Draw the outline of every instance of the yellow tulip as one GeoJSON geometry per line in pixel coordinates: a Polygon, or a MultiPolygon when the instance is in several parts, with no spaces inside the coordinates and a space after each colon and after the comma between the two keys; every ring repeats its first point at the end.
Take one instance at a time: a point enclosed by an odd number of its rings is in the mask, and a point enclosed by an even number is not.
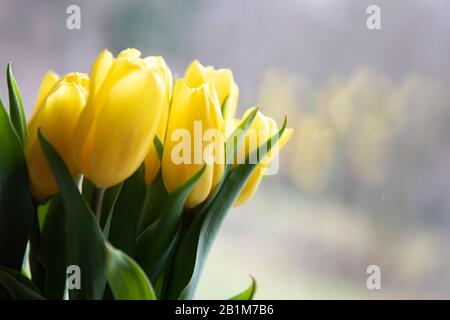
{"type": "Polygon", "coordinates": [[[234,81],[232,71],[229,69],[216,69],[211,66],[204,67],[198,60],[194,60],[187,69],[184,76],[184,80],[189,87],[194,88],[198,87],[204,83],[210,83],[215,87],[220,105],[222,107],[223,115],[223,119],[228,120],[234,118],[236,112],[239,93],[239,89],[237,85],[234,81]]]}
{"type": "Polygon", "coordinates": [[[73,160],[71,147],[73,139],[74,130],[78,119],[86,103],[88,92],[89,80],[86,74],[73,73],[66,75],[60,79],[54,72],[48,72],[44,77],[42,81],[33,114],[28,126],[29,130],[29,138],[25,146],[25,154],[29,172],[31,191],[36,198],[44,198],[58,192],[58,186],[44,156],[37,136],[39,128],[56,149],[63,158],[72,175],[75,176],[78,172],[77,168],[73,160]]]}
{"type": "MultiPolygon", "coordinates": [[[[161,142],[164,143],[169,113],[171,97],[172,97],[172,75],[170,70],[167,66],[165,62],[162,57],[148,57],[144,59],[149,66],[160,72],[163,78],[166,91],[166,96],[165,100],[163,104],[163,108],[160,121],[157,127],[156,133],[161,142]]],[[[145,167],[145,179],[147,184],[152,182],[156,176],[160,168],[161,163],[154,144],[152,143],[149,151],[144,161],[145,167]]]]}
{"type": "Polygon", "coordinates": [[[204,201],[222,178],[224,166],[224,139],[223,135],[224,125],[218,100],[215,89],[211,84],[207,83],[194,88],[190,87],[182,80],[178,80],[175,84],[163,155],[162,168],[163,180],[168,191],[172,192],[206,165],[205,171],[188,197],[185,206],[191,208],[204,201]],[[207,138],[208,133],[214,134],[207,138]]]}
{"type": "MultiPolygon", "coordinates": [[[[238,206],[248,201],[255,193],[260,183],[271,163],[274,157],[290,138],[292,135],[292,129],[286,128],[279,140],[258,164],[246,183],[240,194],[234,204],[234,206],[238,206]]],[[[246,156],[248,155],[264,143],[278,131],[276,122],[271,118],[262,114],[260,111],[258,111],[251,126],[250,127],[245,136],[243,149],[241,153],[246,156]]],[[[250,108],[241,119],[245,119],[255,108],[250,108]]],[[[234,120],[229,122],[231,126],[236,127],[239,123],[234,120]]],[[[231,134],[232,130],[228,127],[227,133],[231,134]]]]}
{"type": "Polygon", "coordinates": [[[87,104],[80,117],[75,131],[73,151],[75,160],[82,173],[98,187],[108,187],[119,183],[134,173],[143,162],[153,142],[154,135],[163,110],[164,100],[167,94],[161,72],[147,60],[140,58],[141,53],[135,49],[123,50],[115,59],[107,49],[100,53],[92,66],[90,92],[87,104]]]}

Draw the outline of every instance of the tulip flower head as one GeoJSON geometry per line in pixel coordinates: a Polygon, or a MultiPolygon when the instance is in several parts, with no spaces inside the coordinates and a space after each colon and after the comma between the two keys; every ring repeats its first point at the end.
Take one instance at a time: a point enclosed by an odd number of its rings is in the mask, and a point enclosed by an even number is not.
{"type": "MultiPolygon", "coordinates": [[[[258,163],[258,164],[246,183],[240,194],[234,204],[234,206],[238,206],[248,201],[255,193],[262,179],[269,168],[274,158],[285,144],[292,136],[292,129],[287,128],[281,136],[276,144],[272,148],[262,159],[258,159],[257,157],[248,159],[249,163],[258,163]]],[[[262,145],[274,135],[278,132],[278,127],[275,121],[271,118],[258,111],[251,125],[246,134],[242,148],[238,152],[236,161],[239,163],[246,160],[244,158],[251,154],[255,154],[254,152],[258,147],[262,145]]],[[[235,120],[229,122],[228,134],[232,133],[232,128],[236,126],[239,122],[235,120]]],[[[254,111],[254,108],[249,108],[241,119],[245,119],[250,113],[254,111]]]]}
{"type": "Polygon", "coordinates": [[[178,80],[175,85],[172,104],[168,124],[166,140],[163,153],[162,170],[164,183],[169,192],[174,190],[200,170],[206,164],[206,170],[188,197],[186,207],[193,207],[204,201],[219,182],[223,174],[224,162],[224,145],[223,132],[224,126],[219,103],[215,89],[211,84],[207,83],[195,88],[189,87],[184,80],[178,80]]]}
{"type": "Polygon", "coordinates": [[[100,53],[92,66],[90,92],[87,104],[81,115],[75,131],[73,150],[75,161],[84,175],[98,187],[108,187],[119,183],[135,172],[142,163],[153,143],[153,139],[165,105],[168,94],[165,84],[167,80],[151,58],[140,59],[141,53],[135,49],[123,50],[115,59],[107,49],[100,53]]]}
{"type": "Polygon", "coordinates": [[[231,69],[216,69],[211,66],[204,67],[198,60],[194,60],[187,69],[184,76],[184,80],[189,87],[194,88],[199,86],[204,83],[211,83],[215,88],[217,93],[219,104],[222,108],[223,118],[227,120],[234,118],[236,112],[239,93],[239,88],[234,81],[233,75],[231,69]]]}
{"type": "Polygon", "coordinates": [[[89,79],[87,75],[78,73],[67,74],[60,79],[54,72],[48,72],[43,78],[33,113],[28,125],[29,133],[29,137],[25,146],[25,154],[29,172],[31,191],[36,198],[44,198],[53,194],[57,193],[59,189],[42,151],[37,135],[40,128],[45,137],[52,143],[64,160],[73,177],[78,173],[78,169],[73,159],[71,147],[75,128],[78,119],[86,103],[89,85],[89,79]]]}

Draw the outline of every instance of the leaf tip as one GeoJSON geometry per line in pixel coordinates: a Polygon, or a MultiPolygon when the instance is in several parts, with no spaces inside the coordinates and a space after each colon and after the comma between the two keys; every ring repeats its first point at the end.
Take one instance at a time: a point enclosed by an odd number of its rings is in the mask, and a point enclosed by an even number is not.
{"type": "Polygon", "coordinates": [[[12,81],[14,77],[13,78],[12,67],[12,63],[10,60],[7,64],[7,79],[8,83],[12,82],[12,81]]]}

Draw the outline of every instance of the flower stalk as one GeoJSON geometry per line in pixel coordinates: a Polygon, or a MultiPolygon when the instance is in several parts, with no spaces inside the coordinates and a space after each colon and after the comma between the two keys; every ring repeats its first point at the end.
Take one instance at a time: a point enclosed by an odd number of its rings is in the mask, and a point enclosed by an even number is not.
{"type": "Polygon", "coordinates": [[[95,215],[97,222],[100,222],[102,212],[102,208],[103,200],[106,188],[98,187],[94,187],[93,191],[91,204],[91,208],[95,214],[95,215]]]}

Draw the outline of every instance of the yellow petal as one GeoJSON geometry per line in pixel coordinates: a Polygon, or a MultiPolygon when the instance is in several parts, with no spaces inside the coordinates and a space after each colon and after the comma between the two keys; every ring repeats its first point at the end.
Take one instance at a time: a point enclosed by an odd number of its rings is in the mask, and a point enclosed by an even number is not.
{"type": "Polygon", "coordinates": [[[206,82],[206,71],[205,69],[198,60],[193,60],[186,70],[185,74],[183,79],[187,86],[191,88],[196,88],[200,86],[206,82]]]}
{"type": "Polygon", "coordinates": [[[98,56],[94,62],[91,71],[91,86],[90,91],[92,95],[96,94],[101,86],[114,60],[112,54],[108,50],[104,49],[98,56]]]}
{"type": "Polygon", "coordinates": [[[41,82],[38,94],[34,108],[30,119],[33,119],[43,101],[46,97],[50,91],[58,81],[59,77],[56,73],[52,71],[48,71],[44,76],[41,82]]]}
{"type": "Polygon", "coordinates": [[[236,207],[241,205],[248,201],[255,194],[262,179],[263,175],[263,167],[259,166],[257,166],[245,185],[232,207],[236,207]]]}
{"type": "Polygon", "coordinates": [[[172,89],[173,79],[172,74],[163,57],[159,56],[149,56],[143,59],[146,65],[150,70],[154,70],[160,73],[166,88],[167,89],[166,96],[167,101],[170,102],[170,101],[172,94],[172,89]]]}
{"type": "Polygon", "coordinates": [[[220,105],[222,106],[225,101],[225,99],[229,96],[233,82],[233,75],[230,69],[220,69],[216,70],[212,67],[208,66],[207,69],[207,81],[213,84],[216,89],[220,105]]]}
{"type": "Polygon", "coordinates": [[[132,48],[127,48],[119,53],[117,56],[118,60],[120,58],[124,58],[134,60],[140,58],[141,54],[141,53],[138,49],[132,48]]]}
{"type": "Polygon", "coordinates": [[[230,92],[227,98],[223,107],[223,117],[225,120],[229,120],[234,118],[237,110],[238,101],[239,93],[239,88],[236,83],[233,82],[232,86],[231,87],[230,92]]]}
{"type": "Polygon", "coordinates": [[[147,184],[150,184],[155,178],[156,177],[161,166],[161,163],[155,147],[152,143],[149,151],[144,161],[145,167],[145,180],[147,184]]]}

